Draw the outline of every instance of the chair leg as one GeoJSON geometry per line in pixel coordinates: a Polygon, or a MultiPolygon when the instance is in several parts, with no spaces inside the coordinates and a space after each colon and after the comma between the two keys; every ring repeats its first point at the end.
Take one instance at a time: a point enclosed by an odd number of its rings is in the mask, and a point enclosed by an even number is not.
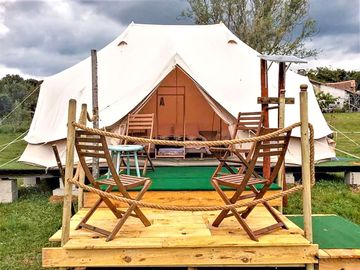
{"type": "MultiPolygon", "coordinates": [[[[150,222],[142,212],[137,206],[134,202],[133,204],[129,204],[130,207],[128,209],[119,220],[113,230],[109,235],[105,241],[109,241],[113,240],[116,235],[124,224],[126,220],[130,217],[133,210],[136,214],[136,215],[142,222],[145,226],[150,226],[151,224],[150,222]]],[[[143,187],[143,188],[138,194],[134,200],[139,201],[143,196],[151,184],[151,181],[146,181],[143,187]]]]}
{"type": "Polygon", "coordinates": [[[75,230],[77,230],[81,228],[83,224],[86,224],[87,222],[99,206],[103,200],[101,197],[100,197],[91,208],[81,220],[77,226],[76,226],[75,230]]]}
{"type": "MultiPolygon", "coordinates": [[[[139,208],[139,207],[136,206],[134,210],[134,211],[137,216],[142,222],[144,225],[145,226],[150,226],[151,224],[151,222],[150,222],[139,208]]],[[[145,193],[148,189],[150,186],[152,182],[149,180],[147,180],[144,185],[142,189],[137,195],[134,200],[139,201],[141,200],[145,193]]]]}
{"type": "Polygon", "coordinates": [[[152,171],[155,171],[155,168],[152,161],[150,157],[150,154],[146,152],[146,157],[149,162],[150,166],[152,171]]]}
{"type": "Polygon", "coordinates": [[[125,213],[122,217],[117,223],[113,230],[109,235],[106,240],[106,241],[110,241],[113,240],[116,235],[123,225],[127,219],[131,215],[132,211],[134,211],[136,207],[136,205],[134,204],[132,204],[125,213]]]}
{"type": "MultiPolygon", "coordinates": [[[[87,222],[97,209],[100,205],[103,201],[104,202],[117,218],[121,218],[122,216],[121,212],[117,210],[116,206],[107,198],[103,197],[99,197],[99,198],[86,214],[81,220],[75,229],[80,229],[83,225],[87,223],[87,222]]],[[[105,191],[105,192],[109,192],[111,191],[113,187],[112,186],[108,186],[108,187],[105,191]]]]}
{"type": "Polygon", "coordinates": [[[277,222],[277,223],[281,223],[282,224],[282,228],[287,229],[288,229],[288,226],[282,221],[280,217],[276,212],[269,204],[268,202],[264,202],[263,204],[268,211],[269,211],[272,216],[277,222]]]}
{"type": "Polygon", "coordinates": [[[145,158],[144,162],[144,166],[142,174],[144,176],[146,175],[148,164],[149,162],[149,165],[152,171],[155,171],[155,169],[151,159],[149,153],[145,151],[144,154],[145,158]]]}
{"type": "MultiPolygon", "coordinates": [[[[217,181],[216,180],[212,180],[211,182],[218,193],[224,202],[228,201],[231,202],[226,204],[232,204],[236,202],[239,197],[241,193],[237,189],[233,195],[230,200],[227,197],[220,187],[217,181]]],[[[222,210],[213,223],[212,226],[218,227],[220,224],[226,217],[230,210],[222,210]]]]}
{"type": "MultiPolygon", "coordinates": [[[[246,222],[241,216],[235,208],[231,208],[230,210],[224,210],[219,214],[213,223],[213,226],[219,226],[219,225],[227,215],[229,211],[231,211],[234,216],[252,240],[257,241],[258,241],[258,239],[253,232],[246,222]]],[[[214,186],[218,193],[225,203],[227,205],[229,205],[233,203],[231,200],[232,199],[236,201],[235,197],[236,198],[238,198],[241,192],[236,191],[232,198],[230,199],[225,194],[220,187],[217,181],[213,180],[212,182],[214,186]]]]}

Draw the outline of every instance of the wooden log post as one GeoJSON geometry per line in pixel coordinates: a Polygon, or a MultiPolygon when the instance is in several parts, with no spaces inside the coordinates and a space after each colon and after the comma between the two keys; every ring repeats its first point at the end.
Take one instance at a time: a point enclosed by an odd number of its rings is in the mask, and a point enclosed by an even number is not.
{"type": "MultiPolygon", "coordinates": [[[[284,128],[285,124],[285,89],[281,89],[279,95],[279,101],[278,120],[279,120],[278,125],[279,128],[284,128]]],[[[278,174],[277,183],[281,188],[283,190],[286,185],[285,178],[285,160],[282,164],[278,174]]],[[[283,199],[279,207],[279,210],[282,214],[283,209],[283,199]]],[[[285,199],[285,197],[282,198],[285,199]]]]}
{"type": "Polygon", "coordinates": [[[70,229],[71,208],[72,198],[72,184],[66,180],[69,179],[73,179],[74,157],[74,152],[75,132],[75,128],[72,124],[76,119],[76,100],[72,99],[69,102],[68,112],[67,133],[66,156],[65,176],[64,199],[63,210],[62,223],[62,227],[61,246],[64,246],[69,239],[70,229]]]}
{"type": "MultiPolygon", "coordinates": [[[[310,153],[308,127],[308,96],[307,89],[308,87],[305,83],[300,86],[300,108],[301,130],[301,146],[302,168],[302,182],[304,187],[303,192],[303,208],[304,228],[304,232],[306,239],[312,243],[313,241],[312,225],[311,192],[311,183],[310,160],[310,153]]],[[[314,264],[307,264],[305,269],[310,270],[314,269],[314,264]]]]}
{"type": "MultiPolygon", "coordinates": [[[[261,58],[260,62],[260,66],[261,86],[261,97],[268,97],[268,76],[267,65],[267,61],[261,58]]],[[[267,128],[269,127],[269,107],[267,103],[263,103],[261,106],[261,110],[262,110],[264,116],[263,121],[263,126],[267,128]]],[[[271,171],[270,164],[270,158],[268,157],[264,157],[263,162],[263,175],[266,179],[270,177],[270,169],[271,171]]]]}
{"type": "MultiPolygon", "coordinates": [[[[99,128],[99,120],[98,99],[98,82],[97,61],[97,54],[96,50],[91,50],[91,63],[92,83],[92,97],[93,117],[93,128],[99,128]]],[[[99,159],[97,158],[93,158],[92,168],[92,172],[95,179],[99,177],[99,159]]]]}
{"type": "MultiPolygon", "coordinates": [[[[86,127],[87,120],[87,116],[88,112],[87,111],[87,104],[82,104],[81,109],[81,111],[79,119],[79,123],[85,125],[86,127]]],[[[78,189],[78,210],[82,209],[84,204],[84,193],[82,188],[80,186],[78,189]]],[[[85,178],[85,173],[80,163],[77,165],[80,166],[79,178],[79,182],[83,184],[84,184],[85,178]]]]}

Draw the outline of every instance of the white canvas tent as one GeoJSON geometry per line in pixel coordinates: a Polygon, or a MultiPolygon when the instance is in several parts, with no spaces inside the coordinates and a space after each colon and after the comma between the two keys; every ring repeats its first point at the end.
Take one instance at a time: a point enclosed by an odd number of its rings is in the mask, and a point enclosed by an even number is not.
{"type": "MultiPolygon", "coordinates": [[[[257,104],[257,98],[260,94],[260,63],[259,54],[241,41],[222,24],[210,25],[171,25],[147,25],[131,23],[122,34],[98,53],[98,71],[100,126],[114,129],[128,113],[144,110],[159,89],[175,70],[179,70],[190,81],[209,107],[224,124],[230,127],[239,111],[259,111],[261,106],[257,104]]],[[[65,147],[67,112],[68,101],[72,98],[76,99],[78,104],[87,103],[91,111],[91,66],[90,57],[55,75],[45,78],[42,84],[35,114],[28,134],[24,139],[29,143],[20,160],[49,167],[56,165],[51,149],[51,144],[56,143],[60,149],[61,158],[65,159],[65,147]]],[[[336,156],[329,146],[325,137],[331,132],[320,110],[308,78],[289,71],[286,74],[286,96],[295,98],[295,105],[286,105],[285,126],[299,121],[299,85],[305,83],[309,85],[309,113],[310,121],[315,127],[316,151],[315,160],[322,160],[336,156]]],[[[287,163],[300,164],[299,129],[292,132],[293,137],[286,159],[287,163]]],[[[269,96],[277,96],[277,80],[278,66],[274,62],[269,71],[269,96]]],[[[277,123],[277,112],[270,112],[270,126],[275,127],[277,123]]]]}

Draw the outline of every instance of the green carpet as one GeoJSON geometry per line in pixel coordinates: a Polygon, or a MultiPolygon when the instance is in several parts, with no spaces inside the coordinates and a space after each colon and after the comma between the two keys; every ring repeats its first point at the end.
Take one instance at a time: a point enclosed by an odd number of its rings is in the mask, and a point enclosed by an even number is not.
{"type": "MultiPolygon", "coordinates": [[[[339,216],[312,216],[314,243],[318,244],[321,249],[360,249],[360,226],[349,221],[339,216]]],[[[303,228],[303,216],[288,216],[288,218],[298,226],[303,228]]]]}
{"type": "MultiPolygon", "coordinates": [[[[171,167],[156,167],[154,172],[152,171],[148,171],[146,176],[151,178],[153,182],[149,190],[166,191],[171,191],[204,190],[214,190],[210,182],[211,177],[216,167],[192,166],[183,167],[177,166],[171,167]]],[[[271,187],[272,190],[279,190],[280,188],[277,184],[273,184],[271,187]]],[[[134,175],[133,170],[130,174],[134,175]]],[[[263,185],[259,185],[258,188],[259,188],[263,185]]]]}

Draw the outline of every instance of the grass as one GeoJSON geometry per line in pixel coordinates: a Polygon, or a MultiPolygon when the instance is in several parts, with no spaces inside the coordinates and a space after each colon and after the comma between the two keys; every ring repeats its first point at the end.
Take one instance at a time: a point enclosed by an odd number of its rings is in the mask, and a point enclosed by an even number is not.
{"type": "MultiPolygon", "coordinates": [[[[344,134],[335,131],[334,135],[334,139],[336,142],[336,147],[359,157],[360,157],[360,113],[328,113],[324,114],[325,118],[329,124],[331,129],[333,129],[331,126],[335,127],[338,130],[346,133],[344,134]],[[351,142],[347,137],[356,142],[351,142]]],[[[345,153],[337,152],[337,156],[342,157],[348,157],[345,153]]]]}
{"type": "MultiPolygon", "coordinates": [[[[356,189],[344,184],[343,174],[322,174],[320,180],[318,180],[312,190],[312,214],[336,214],[345,218],[355,223],[360,225],[360,212],[358,208],[360,204],[360,189],[356,189]]],[[[287,214],[302,214],[302,197],[300,191],[289,196],[288,206],[283,210],[287,214]]]]}
{"type": "Polygon", "coordinates": [[[20,156],[24,150],[27,144],[24,140],[21,140],[13,144],[1,151],[5,146],[5,145],[13,140],[18,137],[22,133],[0,133],[0,166],[0,170],[3,169],[29,169],[40,168],[38,167],[29,165],[18,162],[12,162],[4,166],[2,166],[2,165],[11,160],[20,156]]]}
{"type": "Polygon", "coordinates": [[[50,203],[48,199],[50,194],[34,188],[21,188],[19,191],[19,200],[10,204],[0,204],[0,265],[0,269],[26,269],[28,270],[41,269],[41,251],[42,247],[51,246],[47,239],[61,226],[61,204],[50,203]]]}

